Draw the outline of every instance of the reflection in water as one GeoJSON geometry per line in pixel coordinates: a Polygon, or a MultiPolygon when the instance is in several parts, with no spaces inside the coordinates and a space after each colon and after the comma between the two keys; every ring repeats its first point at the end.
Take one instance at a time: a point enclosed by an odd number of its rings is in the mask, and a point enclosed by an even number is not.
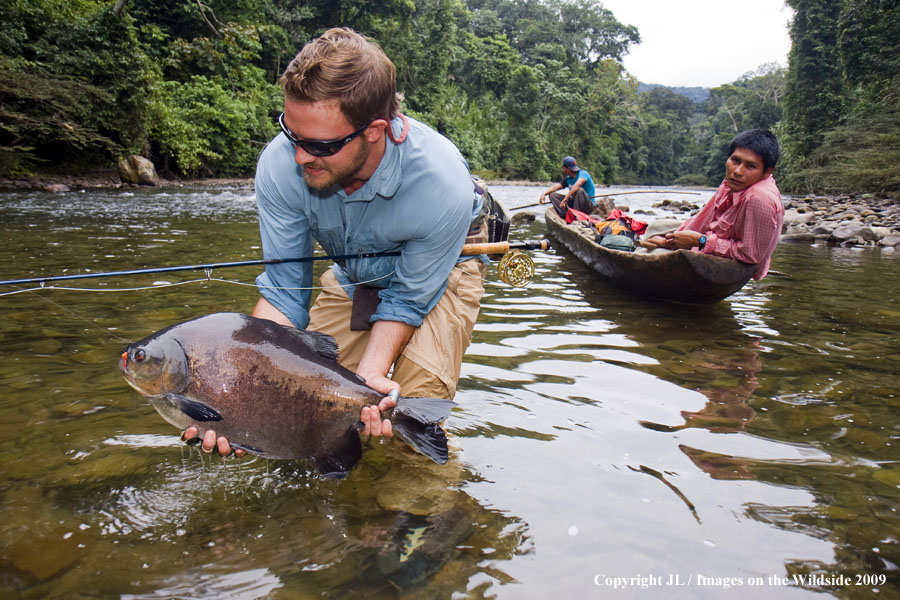
{"type": "MultiPolygon", "coordinates": [[[[594,582],[598,573],[621,577],[663,573],[745,578],[800,573],[883,575],[880,598],[900,587],[898,385],[900,362],[899,253],[781,246],[772,265],[781,274],[751,283],[726,302],[698,308],[642,300],[617,292],[561,248],[533,254],[538,269],[532,286],[514,290],[490,274],[473,345],[466,355],[456,409],[446,425],[458,448],[449,467],[439,468],[400,444],[375,443],[345,481],[321,480],[299,464],[259,460],[223,461],[183,447],[165,422],[124,383],[114,366],[124,344],[176,322],[211,312],[250,310],[256,289],[212,281],[114,294],[37,290],[0,299],[0,597],[96,597],[144,598],[467,597],[606,597],[594,582]]],[[[258,232],[249,189],[1,195],[0,218],[7,227],[0,253],[3,278],[260,258],[258,232]]],[[[710,588],[622,589],[617,598],[710,597],[710,588]]],[[[762,592],[777,598],[813,597],[821,586],[777,585],[762,592]]],[[[503,185],[496,195],[513,207],[533,201],[534,189],[503,185]]],[[[821,589],[841,598],[871,597],[874,584],[821,589]]],[[[152,286],[156,277],[98,281],[97,288],[152,286]]],[[[531,239],[545,233],[542,222],[514,229],[515,239],[531,239]]],[[[227,278],[252,283],[257,268],[229,270],[227,278]]]]}

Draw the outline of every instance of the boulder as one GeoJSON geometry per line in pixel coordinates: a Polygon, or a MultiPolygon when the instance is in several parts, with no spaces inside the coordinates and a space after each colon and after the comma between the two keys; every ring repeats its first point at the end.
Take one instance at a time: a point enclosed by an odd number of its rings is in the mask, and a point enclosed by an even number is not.
{"type": "Polygon", "coordinates": [[[815,235],[824,235],[829,238],[832,232],[838,227],[837,223],[830,222],[828,221],[824,221],[813,228],[811,232],[815,235]]]}
{"type": "Polygon", "coordinates": [[[814,214],[807,212],[800,212],[794,209],[785,210],[783,221],[784,226],[807,224],[814,220],[814,214]]]}
{"type": "Polygon", "coordinates": [[[510,219],[512,224],[517,225],[527,224],[536,221],[535,213],[525,212],[518,212],[513,214],[510,219]]]}
{"type": "Polygon", "coordinates": [[[880,240],[888,236],[892,233],[891,229],[884,227],[871,227],[872,230],[876,237],[876,239],[880,240]]]}
{"type": "Polygon", "coordinates": [[[896,233],[891,233],[881,239],[879,243],[883,246],[892,248],[900,245],[900,234],[896,233]]]}
{"type": "Polygon", "coordinates": [[[606,219],[609,213],[616,208],[615,201],[611,198],[607,197],[605,198],[596,198],[594,199],[596,203],[592,213],[593,215],[598,216],[602,219],[606,219]]]}
{"type": "Polygon", "coordinates": [[[790,233],[780,236],[780,242],[794,243],[813,242],[818,238],[812,234],[807,232],[805,233],[796,233],[790,233]]]}
{"type": "Polygon", "coordinates": [[[155,186],[159,185],[159,178],[151,161],[143,157],[135,155],[131,155],[118,161],[118,168],[120,176],[123,182],[138,185],[155,186]]]}
{"type": "Polygon", "coordinates": [[[44,191],[52,193],[59,193],[66,192],[70,191],[70,188],[64,184],[58,183],[50,184],[43,185],[41,189],[44,191]]]}
{"type": "Polygon", "coordinates": [[[832,239],[838,242],[843,242],[858,241],[862,242],[873,241],[876,239],[875,233],[868,227],[856,222],[850,222],[841,224],[831,232],[832,239]]]}

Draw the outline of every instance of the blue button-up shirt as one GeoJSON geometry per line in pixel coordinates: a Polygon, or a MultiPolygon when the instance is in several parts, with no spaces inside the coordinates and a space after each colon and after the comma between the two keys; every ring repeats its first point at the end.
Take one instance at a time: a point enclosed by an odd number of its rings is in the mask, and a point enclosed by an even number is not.
{"type": "MultiPolygon", "coordinates": [[[[354,283],[366,283],[380,288],[380,303],[372,319],[399,321],[418,327],[443,294],[450,271],[459,260],[468,229],[481,209],[482,197],[476,193],[465,160],[450,141],[422,123],[411,119],[407,138],[398,145],[386,138],[385,154],[375,172],[361,188],[348,195],[339,184],[323,192],[309,187],[302,178],[302,168],[294,161],[295,149],[282,133],[265,148],[258,161],[255,184],[264,257],[268,259],[312,256],[314,239],[331,256],[400,250],[400,256],[351,259],[334,266],[335,275],[352,299],[354,283]]],[[[311,262],[269,264],[256,281],[262,295],[299,328],[308,326],[312,279],[311,262]]],[[[400,118],[391,121],[396,137],[403,130],[400,118]]]]}

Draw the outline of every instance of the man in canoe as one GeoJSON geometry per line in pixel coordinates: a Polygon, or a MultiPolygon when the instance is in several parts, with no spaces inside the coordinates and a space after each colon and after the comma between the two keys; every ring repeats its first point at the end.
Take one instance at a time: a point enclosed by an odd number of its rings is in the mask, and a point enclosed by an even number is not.
{"type": "MultiPolygon", "coordinates": [[[[487,242],[482,210],[483,194],[471,178],[466,161],[451,142],[431,128],[400,113],[401,94],[397,93],[395,67],[375,42],[347,28],[333,28],[307,44],[289,64],[281,78],[285,110],[279,118],[280,132],[260,154],[255,180],[262,244],[265,259],[312,256],[315,241],[330,255],[354,255],[397,251],[400,255],[340,260],[322,275],[319,295],[311,309],[312,262],[272,264],[256,279],[261,295],[252,315],[290,326],[329,333],[339,343],[340,363],[365,379],[366,384],[385,395],[396,390],[405,395],[452,399],[479,310],[486,267],[477,257],[459,257],[464,243],[487,242]]],[[[391,436],[391,424],[379,414],[395,404],[386,396],[377,406],[363,408],[361,418],[367,434],[391,436]]],[[[203,448],[229,454],[228,441],[206,431],[203,448]]],[[[195,427],[185,430],[185,440],[197,436],[195,427]]]]}
{"type": "Polygon", "coordinates": [[[645,239],[642,245],[670,249],[695,249],[703,253],[720,256],[756,266],[753,278],[759,280],[768,273],[771,258],[781,234],[784,212],[780,191],[771,175],[780,155],[778,141],[770,131],[761,129],[750,129],[737,134],[729,144],[724,180],[713,196],[698,213],[683,223],[677,230],[645,239]]]}
{"type": "Polygon", "coordinates": [[[562,167],[563,179],[541,194],[539,203],[544,204],[548,195],[559,216],[565,218],[568,207],[588,214],[592,213],[595,204],[593,198],[595,194],[595,187],[591,176],[587,170],[578,167],[576,159],[567,155],[563,160],[562,167]],[[564,195],[558,192],[565,188],[569,188],[564,195]]]}

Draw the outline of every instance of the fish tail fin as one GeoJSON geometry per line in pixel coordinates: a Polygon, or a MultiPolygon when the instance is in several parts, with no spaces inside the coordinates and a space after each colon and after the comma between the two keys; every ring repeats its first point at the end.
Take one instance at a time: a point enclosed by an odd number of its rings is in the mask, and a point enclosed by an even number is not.
{"type": "Polygon", "coordinates": [[[416,450],[440,464],[445,464],[448,459],[448,450],[446,434],[440,424],[449,415],[456,404],[450,400],[434,398],[417,398],[401,397],[394,408],[391,417],[392,426],[395,434],[409,444],[416,450]]]}

